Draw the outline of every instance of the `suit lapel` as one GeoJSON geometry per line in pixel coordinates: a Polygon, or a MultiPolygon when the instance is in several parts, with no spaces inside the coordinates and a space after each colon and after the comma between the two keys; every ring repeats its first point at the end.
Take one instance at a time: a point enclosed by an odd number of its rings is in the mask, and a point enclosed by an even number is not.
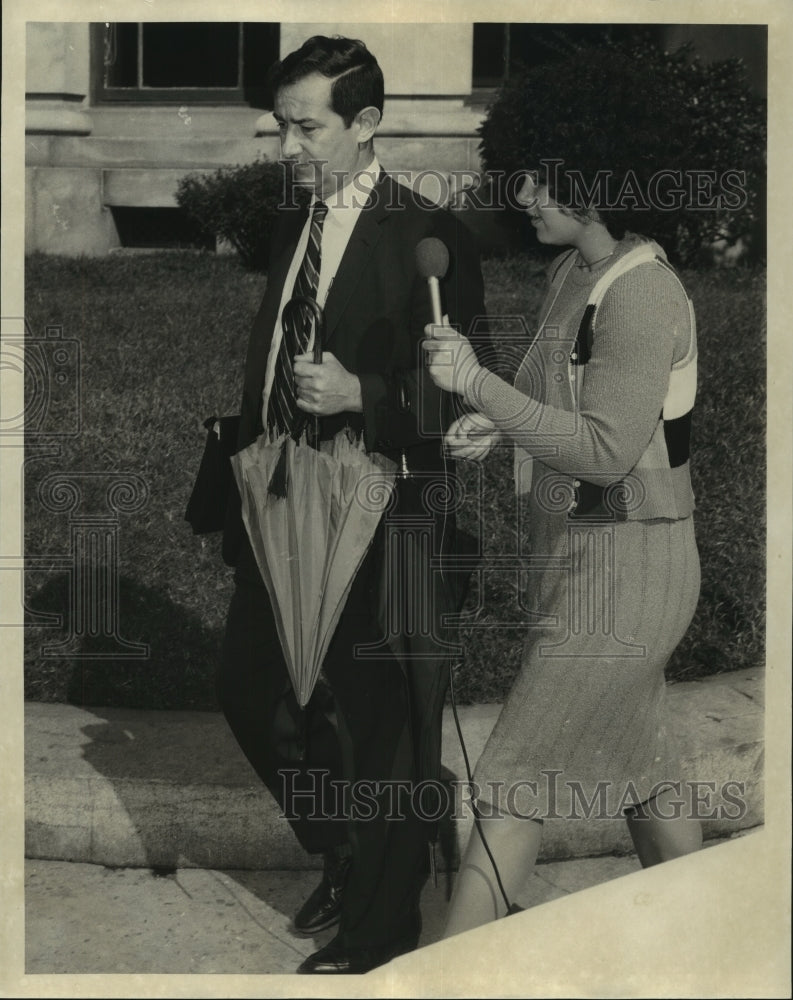
{"type": "MultiPolygon", "coordinates": [[[[258,400],[261,396],[267,362],[284,285],[307,214],[307,208],[301,208],[282,216],[282,221],[273,239],[273,245],[276,249],[269,265],[263,301],[255,321],[246,364],[246,389],[248,397],[258,400]]],[[[261,431],[261,414],[258,409],[255,414],[246,414],[243,424],[249,440],[253,439],[254,434],[261,431]]]]}
{"type": "Polygon", "coordinates": [[[268,276],[268,284],[272,284],[273,291],[277,293],[277,300],[276,309],[280,302],[289,268],[295,253],[303,227],[308,215],[308,207],[301,207],[300,209],[292,211],[286,221],[284,236],[279,241],[281,248],[277,258],[271,266],[268,276]]]}
{"type": "MultiPolygon", "coordinates": [[[[359,283],[366,264],[383,234],[383,224],[388,218],[387,206],[393,195],[391,178],[383,172],[356,223],[325,303],[325,345],[333,337],[347,304],[359,283]]],[[[290,212],[284,220],[282,231],[274,237],[274,245],[278,247],[277,255],[271,262],[268,274],[265,298],[257,325],[262,334],[255,341],[256,360],[249,368],[255,391],[260,392],[285,282],[308,212],[308,205],[290,212]]]]}
{"type": "Polygon", "coordinates": [[[384,229],[382,224],[388,219],[387,205],[389,201],[391,181],[387,174],[383,173],[374,189],[366,206],[362,209],[349,240],[325,303],[326,347],[332,338],[347,304],[361,279],[366,264],[370,258],[373,250],[383,235],[384,229]]]}

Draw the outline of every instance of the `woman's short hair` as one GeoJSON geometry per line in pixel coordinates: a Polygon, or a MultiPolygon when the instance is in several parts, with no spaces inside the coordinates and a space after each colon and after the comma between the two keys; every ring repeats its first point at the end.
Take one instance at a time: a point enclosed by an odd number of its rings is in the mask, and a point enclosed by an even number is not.
{"type": "Polygon", "coordinates": [[[607,226],[612,236],[620,240],[627,231],[641,232],[649,221],[647,212],[640,207],[647,178],[638,176],[632,171],[607,171],[588,169],[580,170],[559,160],[548,161],[538,175],[540,183],[546,183],[551,197],[574,216],[581,218],[596,218],[607,226]]]}
{"type": "Polygon", "coordinates": [[[699,209],[690,165],[702,161],[703,134],[692,107],[691,86],[683,85],[682,54],[669,58],[659,53],[655,42],[647,39],[634,43],[600,42],[582,45],[550,65],[529,68],[511,75],[481,128],[484,166],[503,169],[507,177],[520,170],[539,171],[541,183],[545,181],[543,165],[548,163],[548,189],[554,200],[574,213],[589,217],[595,212],[616,239],[627,230],[674,244],[684,213],[699,209]]]}
{"type": "Polygon", "coordinates": [[[297,82],[315,73],[333,80],[331,88],[331,109],[344,120],[345,126],[349,128],[358,112],[372,105],[382,114],[384,103],[384,81],[382,72],[376,59],[362,41],[339,36],[329,37],[317,35],[310,38],[299,48],[274,65],[270,72],[271,93],[275,94],[280,88],[297,82]]]}

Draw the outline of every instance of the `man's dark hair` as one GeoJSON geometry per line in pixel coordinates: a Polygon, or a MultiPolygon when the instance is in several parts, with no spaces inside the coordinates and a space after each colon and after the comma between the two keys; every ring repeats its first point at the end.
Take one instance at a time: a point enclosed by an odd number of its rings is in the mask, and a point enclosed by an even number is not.
{"type": "Polygon", "coordinates": [[[382,72],[375,58],[361,41],[338,36],[330,37],[317,35],[310,38],[299,48],[274,65],[270,74],[271,92],[274,96],[280,88],[297,82],[312,74],[319,74],[334,81],[331,88],[331,109],[344,120],[345,127],[349,128],[358,112],[368,106],[375,106],[382,116],[384,101],[384,82],[382,72]]]}

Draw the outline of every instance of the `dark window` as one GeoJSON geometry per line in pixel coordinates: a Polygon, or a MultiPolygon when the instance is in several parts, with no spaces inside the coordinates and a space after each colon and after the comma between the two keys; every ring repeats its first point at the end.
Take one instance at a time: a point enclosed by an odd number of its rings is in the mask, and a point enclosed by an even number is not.
{"type": "Polygon", "coordinates": [[[480,22],[474,24],[473,43],[473,74],[472,85],[475,90],[498,87],[521,66],[551,65],[558,60],[571,57],[579,46],[609,39],[616,41],[638,33],[657,33],[655,26],[563,24],[508,23],[480,22]]]}
{"type": "Polygon", "coordinates": [[[96,98],[100,101],[138,101],[226,103],[245,103],[264,108],[269,104],[266,85],[268,69],[279,56],[280,29],[276,22],[242,23],[230,22],[174,23],[148,23],[119,22],[94,25],[94,47],[97,83],[96,98]]]}
{"type": "Polygon", "coordinates": [[[508,52],[509,25],[501,23],[475,23],[473,37],[473,87],[497,87],[504,81],[508,52]]]}
{"type": "Polygon", "coordinates": [[[142,249],[174,249],[195,248],[215,250],[215,240],[209,238],[196,227],[179,208],[146,208],[113,206],[111,210],[121,246],[125,248],[142,249]]]}

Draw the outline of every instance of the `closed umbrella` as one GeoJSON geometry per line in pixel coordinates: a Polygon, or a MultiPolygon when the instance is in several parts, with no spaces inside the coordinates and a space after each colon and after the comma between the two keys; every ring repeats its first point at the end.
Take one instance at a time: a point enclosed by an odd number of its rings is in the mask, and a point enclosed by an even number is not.
{"type": "MultiPolygon", "coordinates": [[[[304,425],[294,433],[275,436],[266,432],[231,459],[242,502],[242,514],[251,545],[271,600],[282,649],[298,703],[302,708],[307,704],[354,579],[373,538],[378,523],[392,496],[395,464],[378,453],[367,454],[361,441],[343,430],[331,441],[308,440],[304,425]],[[286,490],[271,488],[274,469],[285,475],[286,490]]],[[[321,360],[321,321],[315,331],[315,360],[321,360]]],[[[304,300],[310,302],[319,320],[322,312],[312,300],[304,300]]]]}

